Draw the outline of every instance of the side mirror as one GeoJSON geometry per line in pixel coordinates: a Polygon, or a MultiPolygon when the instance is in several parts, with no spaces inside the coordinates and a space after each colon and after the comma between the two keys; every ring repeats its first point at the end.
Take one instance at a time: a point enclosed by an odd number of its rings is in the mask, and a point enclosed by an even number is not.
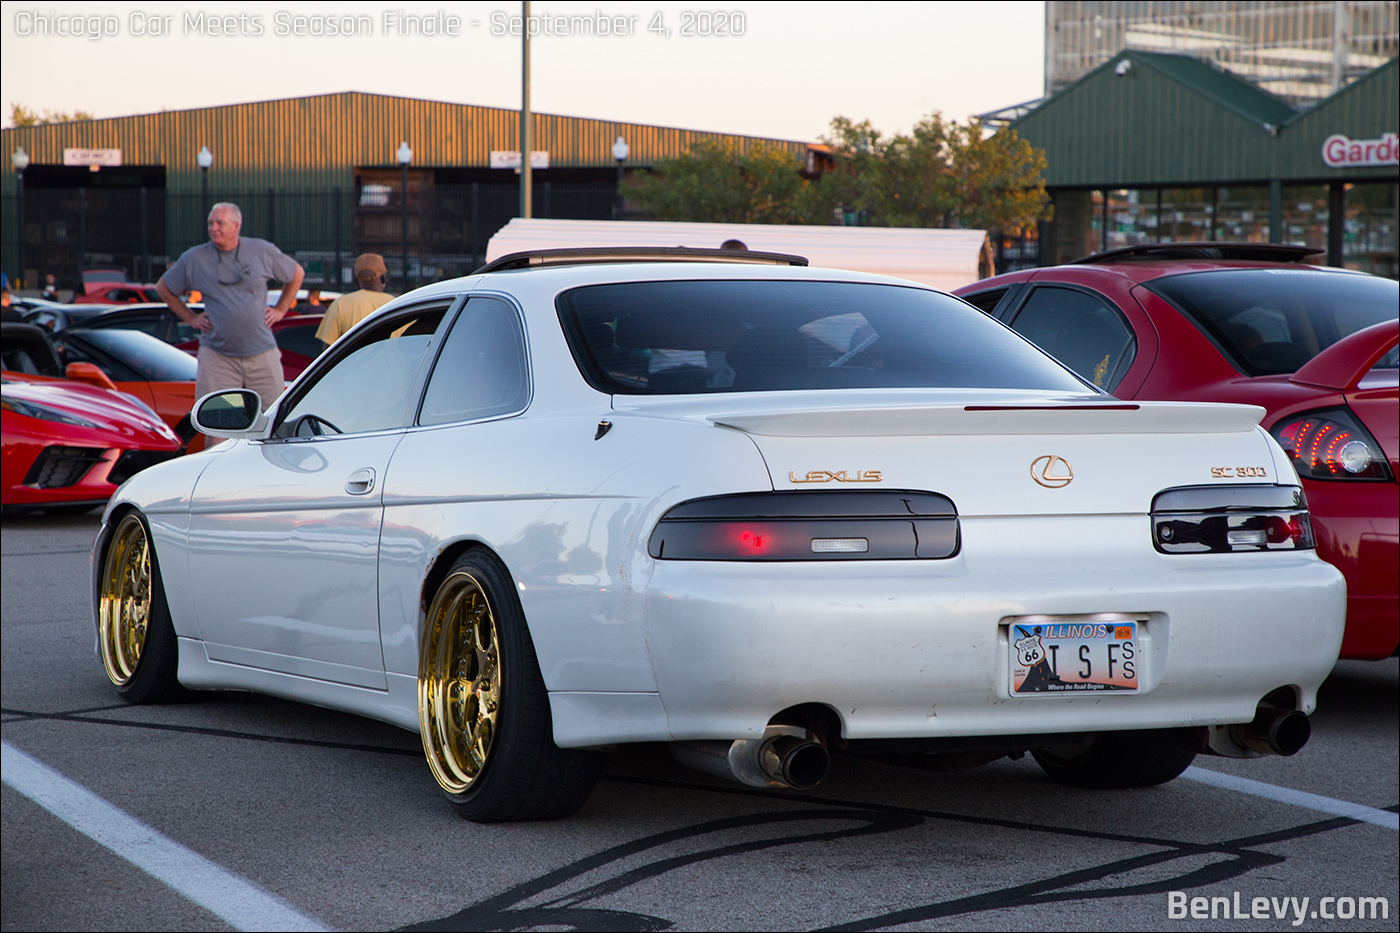
{"type": "Polygon", "coordinates": [[[87,383],[102,388],[117,391],[118,387],[104,371],[93,363],[85,362],[73,362],[66,366],[65,373],[66,379],[87,383]]]}
{"type": "Polygon", "coordinates": [[[200,432],[208,436],[224,438],[243,438],[260,436],[266,430],[269,420],[262,410],[261,399],[256,392],[245,389],[236,389],[212,393],[199,399],[191,414],[192,425],[200,432]]]}

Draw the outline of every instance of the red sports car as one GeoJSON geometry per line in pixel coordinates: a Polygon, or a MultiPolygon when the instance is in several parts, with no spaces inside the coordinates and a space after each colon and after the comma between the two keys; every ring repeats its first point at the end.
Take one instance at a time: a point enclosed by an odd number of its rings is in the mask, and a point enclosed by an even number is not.
{"type": "Polygon", "coordinates": [[[71,381],[15,382],[6,379],[0,387],[0,503],[5,511],[80,511],[104,503],[126,478],[151,465],[180,454],[181,440],[151,409],[125,394],[71,381]]]}
{"type": "MultiPolygon", "coordinates": [[[[1400,395],[1397,364],[1400,306],[1400,285],[1389,279],[1303,264],[1316,251],[1301,247],[1255,244],[1163,243],[1111,251],[1062,266],[1021,271],[979,281],[955,292],[1064,362],[1091,383],[1124,399],[1216,401],[1255,404],[1266,410],[1262,423],[1290,456],[1306,489],[1319,554],[1343,571],[1348,587],[1348,612],[1341,658],[1379,659],[1396,653],[1400,642],[1400,498],[1396,472],[1400,472],[1400,395]]],[[[1221,464],[1212,471],[1219,477],[1250,477],[1252,464],[1221,464]]],[[[1131,469],[1131,452],[1125,452],[1124,469],[1131,469]]]]}

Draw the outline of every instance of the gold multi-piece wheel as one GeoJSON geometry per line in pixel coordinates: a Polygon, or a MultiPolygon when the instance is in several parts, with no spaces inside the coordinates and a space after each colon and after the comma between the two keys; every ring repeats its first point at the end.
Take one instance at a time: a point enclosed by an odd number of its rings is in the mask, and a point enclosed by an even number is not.
{"type": "Polygon", "coordinates": [[[98,646],[105,672],[123,699],[133,703],[156,703],[172,699],[183,694],[177,679],[178,648],[176,635],[169,615],[158,562],[148,526],[140,514],[132,510],[116,521],[115,527],[97,558],[101,569],[98,579],[97,604],[98,646]]]}
{"type": "Polygon", "coordinates": [[[135,675],[145,649],[151,619],[152,599],[152,565],[150,547],[145,527],[135,513],[130,513],[120,522],[106,553],[99,595],[99,641],[104,668],[111,681],[119,687],[127,686],[135,675]]]}
{"type": "Polygon", "coordinates": [[[575,812],[587,798],[600,772],[601,758],[597,751],[558,748],[553,741],[550,703],[516,587],[501,560],[482,549],[472,549],[456,558],[429,602],[419,650],[418,705],[422,744],[432,774],[461,817],[480,822],[558,818],[575,812]]]}
{"type": "Polygon", "coordinates": [[[437,782],[450,794],[463,794],[473,785],[488,762],[497,733],[502,699],[503,676],[501,649],[495,614],[481,582],[469,572],[455,571],[443,582],[430,607],[420,652],[419,695],[420,728],[427,761],[437,782]]]}

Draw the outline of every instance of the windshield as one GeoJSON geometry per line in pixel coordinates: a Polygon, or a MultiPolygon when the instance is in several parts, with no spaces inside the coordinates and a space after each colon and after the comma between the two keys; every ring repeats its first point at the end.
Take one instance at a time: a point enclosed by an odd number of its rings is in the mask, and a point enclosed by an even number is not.
{"type": "Polygon", "coordinates": [[[115,358],[136,371],[148,381],[195,381],[197,362],[195,357],[141,331],[114,329],[86,329],[67,332],[64,336],[74,336],[115,358]]]}
{"type": "Polygon", "coordinates": [[[591,384],[604,391],[621,394],[663,394],[851,388],[971,387],[1085,392],[1087,387],[1056,362],[974,308],[947,295],[916,288],[833,282],[725,281],[706,280],[633,283],[582,287],[560,295],[557,307],[578,364],[591,384]]]}
{"type": "MultiPolygon", "coordinates": [[[[1395,318],[1400,314],[1400,282],[1373,276],[1309,269],[1228,269],[1175,275],[1155,280],[1147,286],[1171,301],[1220,345],[1237,367],[1250,376],[1290,374],[1337,341],[1361,329],[1395,318]]],[[[1377,367],[1395,368],[1397,353],[1393,350],[1377,367]]]]}

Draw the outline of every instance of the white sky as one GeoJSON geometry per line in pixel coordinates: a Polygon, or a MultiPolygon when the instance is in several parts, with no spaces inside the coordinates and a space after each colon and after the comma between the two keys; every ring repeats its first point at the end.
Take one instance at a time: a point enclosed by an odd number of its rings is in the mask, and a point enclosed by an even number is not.
{"type": "MultiPolygon", "coordinates": [[[[633,17],[633,35],[604,37],[538,36],[532,42],[532,108],[539,112],[803,140],[817,140],[837,115],[869,120],[884,133],[906,130],[934,109],[955,120],[1041,96],[1043,81],[1044,2],[841,3],[723,2],[703,9],[728,15],[732,31],[741,13],[743,36],[680,36],[683,12],[702,10],[696,3],[598,1],[585,3],[534,2],[532,15],[582,14],[633,17]],[[670,30],[665,38],[648,30],[651,24],[670,30]]],[[[48,3],[0,3],[0,95],[7,127],[11,104],[104,117],[351,90],[517,109],[520,103],[520,39],[492,34],[492,14],[519,15],[519,2],[362,4],[309,2],[48,3]],[[370,15],[372,34],[361,38],[276,36],[278,12],[308,16],[370,15]],[[401,12],[414,16],[457,15],[461,20],[459,37],[386,36],[386,18],[401,12]],[[110,18],[118,34],[96,38],[39,36],[35,14],[52,24],[49,15],[110,18]],[[242,17],[245,30],[256,20],[263,35],[214,37],[186,31],[187,23],[199,16],[242,17]],[[132,29],[150,18],[168,17],[169,36],[133,36],[132,29]]]]}

